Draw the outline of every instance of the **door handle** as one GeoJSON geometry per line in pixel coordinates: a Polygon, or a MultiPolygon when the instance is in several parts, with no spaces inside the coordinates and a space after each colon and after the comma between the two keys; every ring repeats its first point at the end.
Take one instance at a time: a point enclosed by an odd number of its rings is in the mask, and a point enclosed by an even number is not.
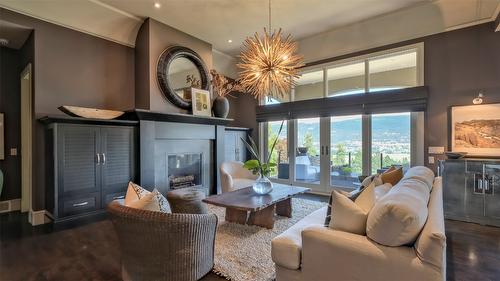
{"type": "Polygon", "coordinates": [[[324,146],[321,146],[321,155],[324,155],[324,146]]]}
{"type": "Polygon", "coordinates": [[[73,207],[78,207],[87,205],[90,203],[88,201],[84,201],[86,202],[78,203],[73,204],[73,207]]]}
{"type": "Polygon", "coordinates": [[[325,151],[326,155],[329,155],[329,146],[327,146],[329,145],[325,146],[325,151]]]}
{"type": "Polygon", "coordinates": [[[103,165],[106,164],[106,158],[105,153],[102,153],[103,159],[103,164],[102,162],[103,165]]]}
{"type": "Polygon", "coordinates": [[[101,161],[100,156],[100,154],[98,153],[96,154],[97,164],[99,165],[101,161]]]}

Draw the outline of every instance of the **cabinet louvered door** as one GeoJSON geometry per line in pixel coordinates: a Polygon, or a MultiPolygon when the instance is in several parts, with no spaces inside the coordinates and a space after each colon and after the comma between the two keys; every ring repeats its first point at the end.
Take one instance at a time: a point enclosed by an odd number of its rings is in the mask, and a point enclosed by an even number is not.
{"type": "MultiPolygon", "coordinates": [[[[99,152],[99,134],[100,130],[96,127],[79,125],[63,125],[58,132],[58,176],[59,194],[64,200],[100,191],[100,168],[97,162],[97,155],[99,152]]],[[[99,205],[97,201],[92,204],[99,205]]],[[[93,205],[87,202],[85,205],[93,205]]],[[[79,202],[74,204],[80,204],[79,202]]]]}
{"type": "Polygon", "coordinates": [[[114,199],[123,199],[129,181],[135,180],[135,143],[135,129],[128,127],[107,127],[101,129],[101,154],[102,162],[101,166],[102,172],[102,197],[103,207],[114,199]]]}

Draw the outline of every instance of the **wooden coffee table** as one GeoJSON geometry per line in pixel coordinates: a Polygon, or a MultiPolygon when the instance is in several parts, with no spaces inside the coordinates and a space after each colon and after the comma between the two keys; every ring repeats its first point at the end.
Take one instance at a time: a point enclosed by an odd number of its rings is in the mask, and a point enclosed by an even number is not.
{"type": "Polygon", "coordinates": [[[225,221],[242,224],[255,225],[264,227],[270,229],[274,228],[274,214],[291,218],[292,214],[292,208],[291,197],[310,191],[310,189],[301,187],[273,183],[273,191],[265,195],[260,195],[254,192],[252,187],[248,187],[234,191],[208,197],[202,202],[226,208],[225,221]]]}

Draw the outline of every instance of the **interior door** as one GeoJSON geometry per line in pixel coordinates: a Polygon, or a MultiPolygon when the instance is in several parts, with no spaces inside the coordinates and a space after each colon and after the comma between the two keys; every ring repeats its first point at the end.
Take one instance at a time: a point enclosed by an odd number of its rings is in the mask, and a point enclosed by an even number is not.
{"type": "Polygon", "coordinates": [[[483,185],[485,196],[485,216],[489,218],[500,219],[500,164],[484,164],[484,172],[483,185]]]}
{"type": "Polygon", "coordinates": [[[135,164],[136,158],[135,151],[135,129],[130,127],[106,127],[100,129],[101,138],[100,165],[102,172],[102,202],[106,204],[116,199],[123,199],[129,182],[135,180],[135,164]]]}

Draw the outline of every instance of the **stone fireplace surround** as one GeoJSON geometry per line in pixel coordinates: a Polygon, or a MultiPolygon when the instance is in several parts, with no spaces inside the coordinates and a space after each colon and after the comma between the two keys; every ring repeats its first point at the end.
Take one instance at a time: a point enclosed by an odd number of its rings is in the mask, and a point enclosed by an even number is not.
{"type": "Polygon", "coordinates": [[[170,190],[167,172],[168,168],[168,155],[189,153],[202,155],[201,166],[202,171],[201,186],[209,194],[215,194],[220,193],[220,180],[218,168],[224,160],[224,135],[225,127],[232,119],[209,117],[203,117],[184,114],[161,113],[145,110],[137,109],[126,114],[125,119],[137,119],[139,123],[139,176],[141,185],[147,187],[155,187],[164,194],[170,190]]]}

